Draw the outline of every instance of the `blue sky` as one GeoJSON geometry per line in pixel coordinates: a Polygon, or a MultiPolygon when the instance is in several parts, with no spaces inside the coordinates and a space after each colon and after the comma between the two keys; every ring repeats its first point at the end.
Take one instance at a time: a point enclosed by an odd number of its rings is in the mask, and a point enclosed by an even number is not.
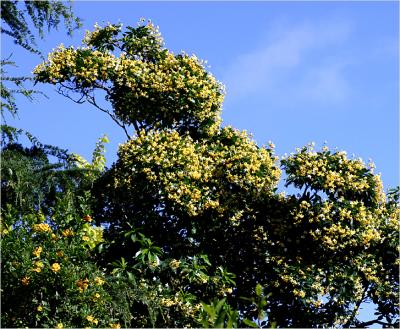
{"type": "MultiPolygon", "coordinates": [[[[386,187],[393,186],[399,183],[399,118],[398,3],[394,2],[153,2],[81,1],[74,4],[75,13],[84,20],[84,27],[75,33],[72,39],[66,38],[63,29],[58,33],[51,33],[40,45],[45,54],[60,43],[78,46],[86,29],[91,29],[95,23],[121,22],[125,25],[135,25],[141,17],[150,18],[159,27],[168,47],[177,53],[183,50],[208,61],[212,73],[226,85],[227,93],[222,116],[225,124],[249,131],[261,146],[270,140],[275,143],[278,155],[282,155],[313,141],[320,147],[326,140],[329,147],[337,147],[366,160],[370,158],[375,162],[386,187]]],[[[40,85],[50,98],[39,97],[32,103],[21,100],[20,121],[14,124],[30,131],[44,142],[61,146],[89,158],[97,138],[106,132],[111,140],[107,155],[109,164],[115,160],[118,144],[124,141],[124,136],[108,117],[87,105],[77,105],[56,94],[53,87],[40,85]]],[[[21,72],[29,72],[40,61],[21,50],[12,50],[7,39],[3,38],[2,56],[12,52],[21,72]]]]}
{"type": "MultiPolygon", "coordinates": [[[[329,147],[336,147],[367,160],[372,159],[381,173],[386,188],[399,184],[399,2],[177,2],[149,2],[83,1],[74,3],[75,14],[84,19],[84,27],[69,40],[62,29],[47,36],[44,42],[38,43],[45,54],[61,43],[78,46],[86,29],[91,29],[95,22],[121,22],[125,25],[134,25],[142,17],[149,18],[159,26],[168,47],[177,53],[183,50],[208,61],[212,73],[226,85],[227,93],[222,116],[225,124],[250,131],[260,145],[273,141],[280,156],[313,141],[320,147],[327,141],[329,147]]],[[[107,133],[111,141],[107,148],[108,165],[115,161],[118,144],[124,142],[124,134],[107,116],[86,105],[77,105],[55,93],[53,86],[39,85],[40,89],[46,92],[48,99],[39,96],[32,104],[20,98],[20,120],[8,123],[28,130],[43,142],[64,147],[89,159],[96,141],[102,134],[107,133]]],[[[2,41],[2,57],[10,55],[20,65],[18,73],[30,72],[41,60],[14,47],[5,36],[2,41]]]]}

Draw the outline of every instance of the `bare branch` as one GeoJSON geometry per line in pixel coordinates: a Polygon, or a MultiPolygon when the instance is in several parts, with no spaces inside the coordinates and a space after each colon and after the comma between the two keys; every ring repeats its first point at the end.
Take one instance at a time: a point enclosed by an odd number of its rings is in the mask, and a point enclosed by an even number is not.
{"type": "MultiPolygon", "coordinates": [[[[68,92],[65,92],[62,88],[68,90],[75,92],[80,92],[76,88],[68,86],[60,82],[61,88],[57,89],[57,92],[78,104],[82,104],[86,101],[101,111],[109,115],[114,122],[123,129],[128,140],[130,139],[130,136],[125,125],[118,120],[118,118],[109,111],[99,106],[96,101],[94,95],[90,95],[90,90],[80,90],[81,96],[78,101],[71,97],[68,92]]],[[[95,86],[104,90],[108,93],[111,91],[105,86],[98,84],[95,86]]]]}
{"type": "Polygon", "coordinates": [[[129,141],[130,137],[127,130],[125,125],[122,123],[109,111],[100,107],[97,103],[94,96],[90,95],[87,94],[86,97],[87,101],[101,111],[109,115],[114,122],[123,129],[129,141]]]}

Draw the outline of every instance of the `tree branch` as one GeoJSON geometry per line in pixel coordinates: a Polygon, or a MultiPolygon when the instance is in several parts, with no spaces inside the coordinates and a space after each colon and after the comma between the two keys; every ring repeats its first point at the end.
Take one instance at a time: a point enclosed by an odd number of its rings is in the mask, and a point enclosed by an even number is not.
{"type": "Polygon", "coordinates": [[[379,324],[383,326],[393,326],[394,328],[394,324],[390,323],[382,322],[380,317],[374,320],[369,321],[360,323],[357,324],[357,328],[362,327],[364,328],[371,325],[375,324],[379,324]]]}
{"type": "Polygon", "coordinates": [[[101,111],[109,115],[114,122],[123,129],[125,133],[128,140],[130,139],[130,135],[129,135],[125,125],[124,124],[119,122],[117,118],[111,113],[107,110],[102,108],[96,103],[95,98],[96,97],[87,94],[86,97],[87,101],[101,111]]]}
{"type": "Polygon", "coordinates": [[[343,326],[344,327],[348,327],[353,322],[355,317],[356,317],[357,313],[358,310],[361,304],[364,300],[368,289],[368,285],[364,287],[364,290],[362,296],[358,301],[355,306],[350,316],[347,321],[343,326]]]}
{"type": "MultiPolygon", "coordinates": [[[[86,101],[101,111],[109,115],[114,122],[123,129],[128,140],[130,139],[130,136],[125,125],[118,120],[109,110],[104,109],[98,105],[96,101],[94,96],[89,94],[89,91],[81,90],[81,97],[77,100],[71,97],[68,93],[64,91],[60,88],[59,89],[58,87],[57,92],[65,97],[66,97],[78,104],[82,104],[86,101]]],[[[62,83],[60,83],[61,87],[71,91],[77,92],[76,88],[70,87],[62,83]]],[[[109,94],[109,90],[104,86],[100,87],[107,92],[109,94]]]]}

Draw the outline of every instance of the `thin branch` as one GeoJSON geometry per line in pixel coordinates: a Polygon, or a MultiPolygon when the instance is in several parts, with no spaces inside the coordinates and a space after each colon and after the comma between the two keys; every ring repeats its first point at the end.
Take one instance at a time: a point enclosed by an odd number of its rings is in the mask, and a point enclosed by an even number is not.
{"type": "MultiPolygon", "coordinates": [[[[89,91],[81,91],[81,98],[78,100],[74,99],[67,93],[62,90],[63,89],[57,88],[57,92],[66,97],[79,104],[83,104],[86,101],[101,111],[109,115],[114,122],[123,129],[128,140],[130,139],[130,136],[127,130],[125,125],[119,122],[117,118],[109,111],[99,106],[96,101],[94,96],[89,94],[89,91]]],[[[62,83],[59,84],[65,89],[70,90],[76,92],[76,88],[70,87],[62,83]]],[[[101,86],[101,88],[107,92],[109,92],[109,91],[105,86],[101,86]]],[[[100,88],[100,85],[96,86],[100,88]]]]}
{"type": "Polygon", "coordinates": [[[111,113],[109,111],[102,108],[96,103],[95,98],[96,97],[87,94],[86,97],[87,101],[101,111],[109,115],[114,122],[123,129],[129,141],[130,137],[125,125],[124,124],[119,122],[117,118],[111,113]]]}
{"type": "Polygon", "coordinates": [[[303,201],[306,195],[306,193],[309,187],[310,187],[307,183],[304,191],[301,197],[301,198],[303,201]]]}
{"type": "Polygon", "coordinates": [[[137,133],[139,133],[140,129],[139,130],[138,124],[136,120],[134,120],[133,123],[133,125],[137,133]]]}
{"type": "Polygon", "coordinates": [[[379,324],[383,326],[393,326],[394,328],[394,324],[391,323],[387,323],[379,320],[381,319],[380,317],[374,320],[369,321],[360,323],[357,324],[357,327],[362,327],[364,328],[373,324],[379,324]]]}
{"type": "Polygon", "coordinates": [[[346,322],[343,326],[344,327],[348,327],[354,320],[357,314],[357,312],[361,304],[364,300],[367,292],[368,290],[368,285],[364,287],[364,290],[362,296],[358,301],[355,306],[350,316],[346,322]]]}
{"type": "Polygon", "coordinates": [[[86,101],[84,99],[83,101],[81,100],[85,97],[83,96],[78,100],[77,100],[73,98],[67,93],[62,90],[63,89],[58,88],[57,90],[56,88],[57,93],[58,93],[63,96],[69,99],[78,104],[82,104],[86,101]]]}

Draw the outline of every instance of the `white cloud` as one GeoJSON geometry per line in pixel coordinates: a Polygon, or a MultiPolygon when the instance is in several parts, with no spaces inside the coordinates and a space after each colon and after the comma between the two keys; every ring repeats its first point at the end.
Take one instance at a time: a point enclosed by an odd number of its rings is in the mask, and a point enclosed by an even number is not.
{"type": "Polygon", "coordinates": [[[222,79],[226,84],[229,100],[245,97],[251,97],[257,94],[273,95],[277,101],[289,99],[293,100],[332,101],[339,101],[346,98],[348,87],[345,75],[345,69],[349,61],[335,53],[346,40],[350,34],[350,26],[346,23],[337,21],[328,23],[306,23],[271,29],[266,38],[264,46],[236,58],[228,67],[222,79]]]}

